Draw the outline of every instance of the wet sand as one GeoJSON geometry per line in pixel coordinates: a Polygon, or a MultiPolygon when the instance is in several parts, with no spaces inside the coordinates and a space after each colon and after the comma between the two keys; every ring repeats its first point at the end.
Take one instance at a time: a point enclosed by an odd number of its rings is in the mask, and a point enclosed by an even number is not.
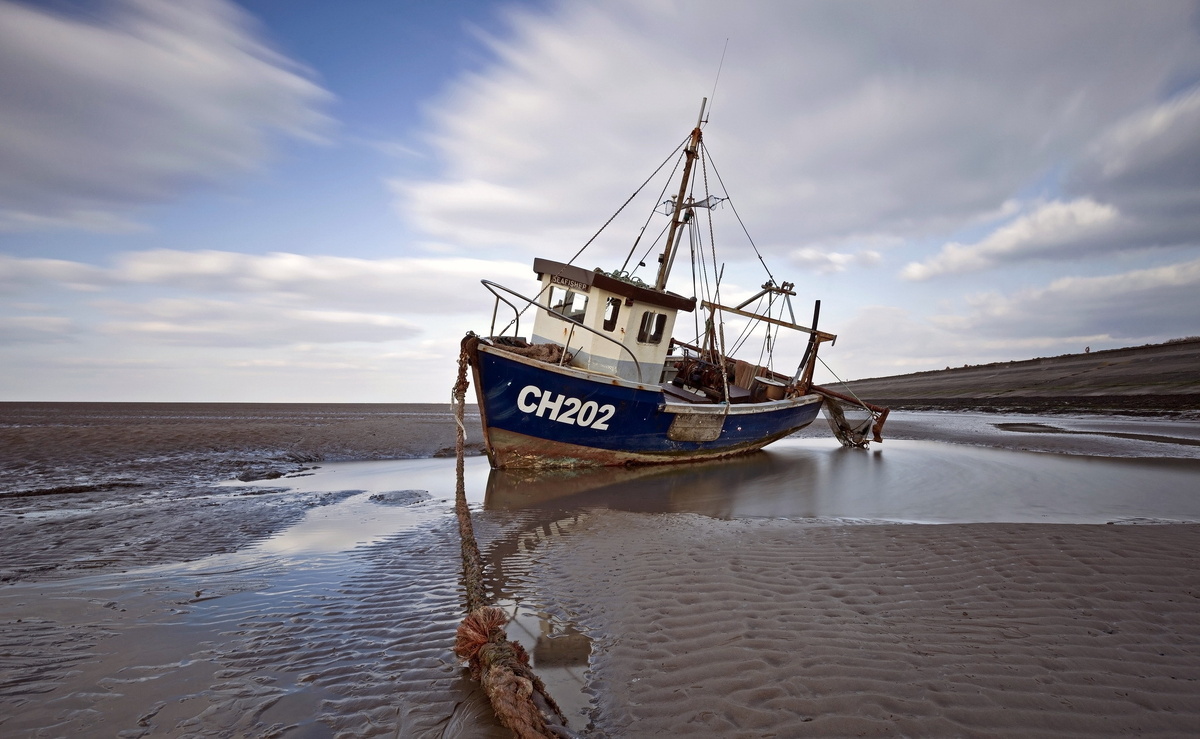
{"type": "Polygon", "coordinates": [[[1062,736],[1194,735],[1200,727],[1200,579],[1192,556],[1200,547],[1200,526],[1073,526],[997,524],[938,526],[807,526],[777,521],[716,521],[691,517],[657,517],[597,510],[571,523],[570,532],[545,544],[532,569],[548,610],[573,619],[595,637],[589,685],[598,732],[612,736],[1062,736]]]}
{"type": "MultiPolygon", "coordinates": [[[[822,442],[789,442],[771,455],[686,472],[638,471],[542,482],[489,476],[484,458],[468,460],[468,490],[497,599],[518,616],[509,634],[524,641],[581,733],[596,736],[950,736],[1191,735],[1200,731],[1200,524],[1130,525],[1141,505],[1156,520],[1197,520],[1188,492],[1200,496],[1196,424],[1118,418],[968,417],[910,414],[894,426],[896,444],[848,454],[822,442]],[[1084,478],[1062,506],[1088,506],[1087,486],[1103,487],[1120,524],[1015,523],[972,506],[946,520],[991,520],[995,523],[896,524],[846,514],[881,499],[850,494],[871,485],[929,487],[921,467],[942,468],[938,493],[996,497],[981,480],[1056,495],[1075,478],[1084,478]],[[901,440],[942,436],[959,446],[901,440]]],[[[63,410],[11,413],[0,429],[4,452],[0,515],[0,732],[5,736],[505,736],[449,651],[461,609],[451,461],[431,457],[454,430],[446,406],[330,409],[267,406],[241,424],[236,411],[141,409],[139,424],[126,408],[84,409],[78,424],[63,410]],[[279,479],[239,482],[230,478],[245,472],[279,472],[279,479]],[[331,462],[411,456],[406,462],[331,462]],[[291,442],[308,434],[305,454],[291,442]]],[[[1050,505],[1047,520],[1076,520],[1050,505]]]]}

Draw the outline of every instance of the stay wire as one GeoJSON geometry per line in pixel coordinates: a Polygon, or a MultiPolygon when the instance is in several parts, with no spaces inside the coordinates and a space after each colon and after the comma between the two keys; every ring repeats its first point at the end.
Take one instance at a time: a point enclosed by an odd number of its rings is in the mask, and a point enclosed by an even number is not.
{"type": "Polygon", "coordinates": [[[718,86],[719,80],[729,43],[729,39],[727,36],[723,49],[715,78],[713,87],[709,97],[709,101],[708,108],[706,112],[706,121],[711,112],[715,100],[715,96],[718,86]]]}
{"type": "Polygon", "coordinates": [[[676,148],[654,171],[598,230],[571,258],[567,264],[572,264],[595,240],[603,231],[624,209],[659,172],[676,154],[685,144],[690,137],[689,133],[689,137],[684,139],[676,148]]]}
{"type": "MultiPolygon", "coordinates": [[[[683,156],[679,155],[676,159],[676,163],[670,175],[664,179],[664,185],[637,237],[631,247],[630,251],[621,267],[621,271],[624,272],[628,266],[630,260],[633,256],[646,228],[657,211],[658,204],[662,203],[666,192],[679,168],[680,164],[683,160],[683,156]]],[[[661,231],[659,236],[651,242],[650,246],[647,250],[646,254],[647,256],[662,235],[661,231]]],[[[645,260],[645,256],[639,260],[639,267],[645,260]]],[[[637,266],[629,273],[636,272],[637,266]]],[[[673,153],[679,152],[679,147],[673,153]]],[[[664,227],[663,232],[667,229],[664,227]]]]}
{"type": "MultiPolygon", "coordinates": [[[[748,339],[753,329],[754,321],[747,321],[741,333],[735,341],[732,348],[731,353],[737,353],[748,339]]],[[[761,297],[755,307],[755,313],[760,308],[762,300],[761,297]]]]}
{"type": "MultiPolygon", "coordinates": [[[[567,264],[572,264],[595,240],[603,231],[643,189],[680,150],[689,139],[685,138],[634,192],[600,228],[570,259],[567,264]]],[[[533,305],[525,305],[503,330],[505,331],[512,327],[528,310],[533,305]]],[[[538,300],[547,291],[548,285],[542,288],[536,296],[538,300]]],[[[662,189],[665,193],[666,186],[662,189]]],[[[635,240],[635,248],[637,243],[635,240]]]]}
{"type": "Polygon", "coordinates": [[[817,358],[821,363],[842,386],[863,408],[867,408],[867,404],[863,401],[855,394],[846,381],[839,377],[829,366],[824,360],[823,358],[818,355],[817,358]]]}
{"type": "MultiPolygon", "coordinates": [[[[712,254],[713,266],[715,274],[714,278],[713,302],[717,305],[721,305],[720,294],[720,278],[721,274],[718,270],[718,265],[713,228],[712,208],[707,208],[710,243],[710,247],[712,254]]],[[[701,143],[700,148],[700,159],[706,200],[710,197],[707,173],[708,151],[706,146],[701,143]]],[[[722,316],[720,323],[720,355],[726,356],[723,328],[724,321],[722,316]]],[[[729,395],[726,390],[726,398],[729,395]]]]}
{"type": "MultiPolygon", "coordinates": [[[[690,256],[691,266],[693,292],[693,296],[702,295],[698,288],[697,275],[697,265],[696,252],[691,240],[689,239],[690,256]]],[[[699,314],[703,311],[692,310],[695,338],[692,343],[698,345],[700,336],[699,321],[699,314]]]]}
{"type": "MultiPolygon", "coordinates": [[[[755,253],[771,281],[775,283],[775,278],[770,270],[743,222],[731,197],[727,200],[755,253]]],[[[728,196],[728,190],[724,184],[714,161],[712,163],[714,172],[723,190],[728,196]]],[[[711,154],[706,156],[711,162],[711,154]]]]}
{"type": "Polygon", "coordinates": [[[635,272],[644,264],[650,253],[655,247],[655,246],[670,226],[670,221],[663,228],[655,239],[651,243],[638,261],[638,265],[628,273],[632,277],[635,272]]]}

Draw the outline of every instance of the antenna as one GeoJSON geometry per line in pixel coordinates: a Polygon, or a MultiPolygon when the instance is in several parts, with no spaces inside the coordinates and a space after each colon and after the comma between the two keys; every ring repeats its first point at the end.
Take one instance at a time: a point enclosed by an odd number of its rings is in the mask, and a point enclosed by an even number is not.
{"type": "MultiPolygon", "coordinates": [[[[711,114],[712,102],[715,98],[715,94],[719,80],[720,74],[722,70],[724,60],[729,43],[729,38],[727,38],[724,45],[713,87],[712,93],[710,94],[709,99],[708,112],[711,114]]],[[[704,122],[708,122],[706,118],[704,122]]]]}

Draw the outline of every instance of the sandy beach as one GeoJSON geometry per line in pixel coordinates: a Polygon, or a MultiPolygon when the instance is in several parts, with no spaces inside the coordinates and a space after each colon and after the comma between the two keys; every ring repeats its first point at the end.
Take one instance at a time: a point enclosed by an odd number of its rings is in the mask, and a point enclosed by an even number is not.
{"type": "MultiPolygon", "coordinates": [[[[684,472],[638,471],[536,481],[490,475],[482,457],[468,459],[468,489],[495,596],[515,617],[509,636],[522,641],[581,736],[1185,736],[1200,733],[1200,523],[1200,425],[1178,420],[899,414],[890,444],[847,455],[823,441],[795,440],[764,456],[684,472]],[[936,496],[997,498],[990,485],[1028,492],[1012,515],[979,502],[955,509],[936,496]],[[916,500],[945,516],[876,514],[916,500]]],[[[461,611],[451,461],[436,456],[454,432],[446,406],[65,408],[3,403],[0,522],[0,732],[7,736],[506,736],[449,650],[461,611]]]]}

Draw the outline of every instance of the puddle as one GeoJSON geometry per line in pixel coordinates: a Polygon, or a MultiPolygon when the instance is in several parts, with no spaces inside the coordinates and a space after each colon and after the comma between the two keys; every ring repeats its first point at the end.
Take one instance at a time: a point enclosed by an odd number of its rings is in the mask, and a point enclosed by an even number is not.
{"type": "Polygon", "coordinates": [[[488,581],[496,594],[497,606],[505,610],[511,618],[506,631],[508,638],[524,647],[535,671],[545,684],[548,692],[560,706],[572,729],[577,731],[588,726],[591,697],[587,690],[591,638],[572,621],[569,614],[548,612],[540,606],[539,584],[529,573],[541,551],[550,543],[569,545],[565,539],[586,514],[564,516],[559,512],[528,510],[511,515],[500,511],[492,515],[502,523],[503,534],[482,545],[488,581]]]}
{"type": "Polygon", "coordinates": [[[591,700],[586,691],[588,663],[591,652],[591,639],[572,625],[558,620],[546,613],[513,600],[502,600],[496,604],[508,613],[511,620],[505,629],[508,640],[521,644],[529,655],[534,670],[546,685],[548,694],[559,704],[571,728],[577,731],[588,725],[591,700]]]}
{"type": "Polygon", "coordinates": [[[356,493],[339,502],[311,509],[301,522],[271,537],[246,552],[253,555],[254,550],[271,554],[323,554],[348,550],[380,541],[384,538],[420,525],[438,514],[419,504],[429,496],[423,491],[394,491],[389,493],[356,493]],[[406,499],[403,493],[410,493],[407,499],[413,501],[407,505],[391,501],[406,499]]]}
{"type": "Polygon", "coordinates": [[[547,471],[493,471],[486,481],[485,509],[500,511],[540,510],[581,511],[596,507],[644,513],[693,513],[720,519],[749,518],[803,519],[823,523],[875,521],[918,523],[1101,523],[1137,518],[1179,522],[1200,521],[1200,495],[1196,491],[1200,460],[1178,459],[1081,457],[919,441],[894,440],[868,450],[841,449],[836,441],[788,439],[772,446],[768,451],[724,461],[683,466],[547,471]]]}
{"type": "MultiPolygon", "coordinates": [[[[234,480],[223,482],[222,486],[278,489],[283,486],[292,491],[302,493],[320,492],[357,491],[372,493],[386,493],[409,490],[422,490],[428,492],[431,499],[453,502],[455,492],[454,458],[429,458],[422,459],[340,462],[324,463],[311,474],[302,477],[244,482],[234,480]]],[[[464,478],[469,504],[480,504],[490,468],[486,457],[467,457],[464,462],[464,478]]]]}

